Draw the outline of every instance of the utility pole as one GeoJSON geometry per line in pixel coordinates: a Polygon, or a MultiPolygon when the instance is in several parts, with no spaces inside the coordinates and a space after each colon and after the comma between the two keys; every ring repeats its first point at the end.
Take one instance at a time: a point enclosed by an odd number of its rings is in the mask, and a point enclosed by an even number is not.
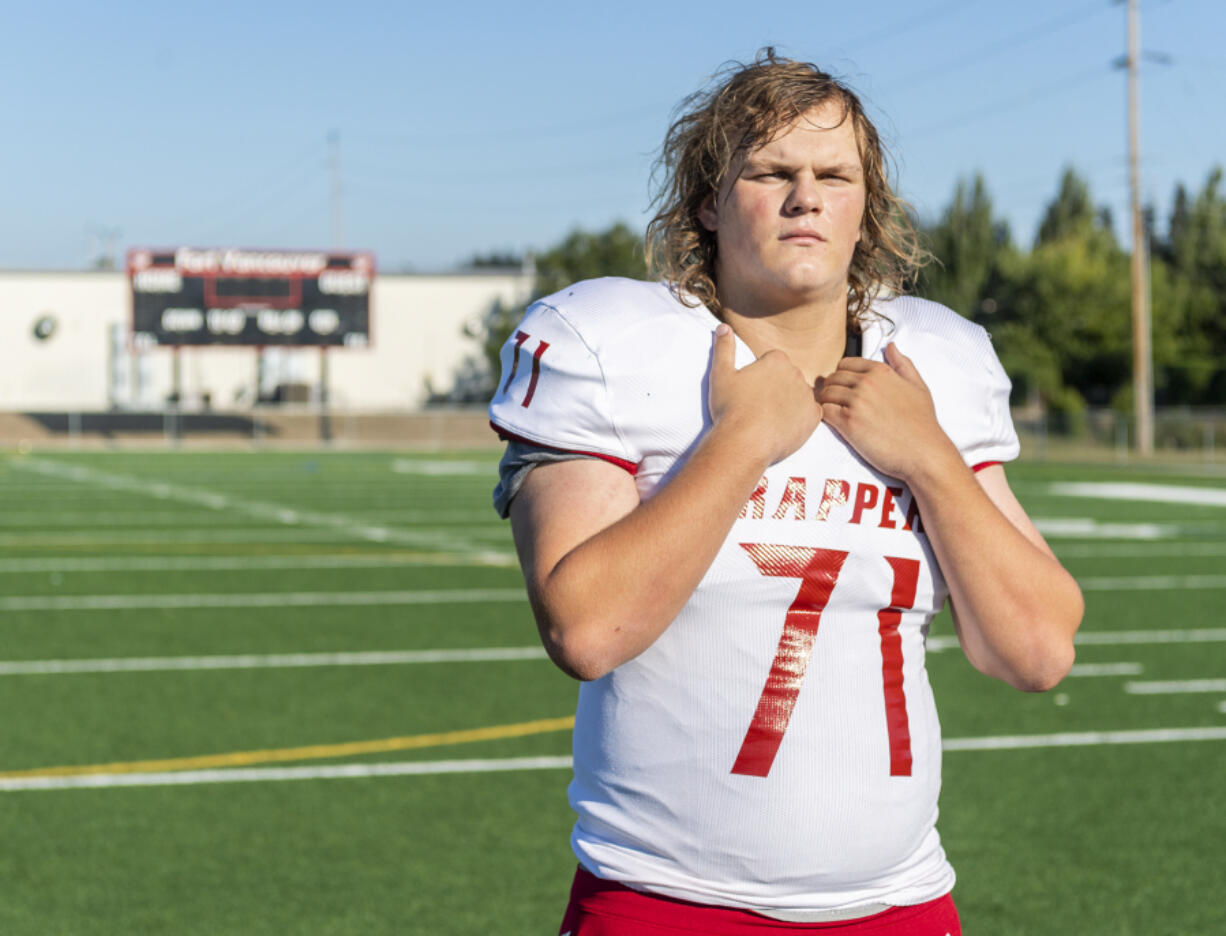
{"type": "Polygon", "coordinates": [[[1135,448],[1139,455],[1151,455],[1154,447],[1154,428],[1150,298],[1148,240],[1144,224],[1141,200],[1139,141],[1139,0],[1127,0],[1128,30],[1128,59],[1129,152],[1132,226],[1131,282],[1132,286],[1133,378],[1135,431],[1135,448]]]}
{"type": "Polygon", "coordinates": [[[118,227],[99,225],[89,225],[87,229],[88,240],[87,253],[87,261],[91,269],[98,270],[114,270],[119,269],[117,245],[123,231],[118,227]],[[97,247],[96,251],[92,249],[96,241],[97,247]]]}
{"type": "MultiPolygon", "coordinates": [[[[331,211],[332,247],[335,251],[343,246],[343,195],[340,164],[340,138],[339,131],[333,130],[328,135],[330,172],[331,176],[331,211]]],[[[319,428],[320,440],[326,444],[330,444],[333,438],[330,414],[330,374],[328,350],[327,345],[319,345],[319,428]]]]}
{"type": "Polygon", "coordinates": [[[340,249],[343,245],[343,195],[341,179],[340,158],[340,138],[339,131],[334,130],[328,133],[329,165],[331,177],[331,222],[332,244],[333,249],[340,249]]]}

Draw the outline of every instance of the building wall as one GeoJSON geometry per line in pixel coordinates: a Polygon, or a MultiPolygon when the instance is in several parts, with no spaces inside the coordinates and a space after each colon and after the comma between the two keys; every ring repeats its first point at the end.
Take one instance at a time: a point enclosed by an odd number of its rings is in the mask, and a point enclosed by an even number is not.
{"type": "MultiPolygon", "coordinates": [[[[173,387],[173,351],[166,347],[134,351],[127,340],[131,297],[126,273],[118,272],[0,271],[0,410],[47,410],[160,409],[173,387]],[[46,341],[35,338],[34,325],[42,316],[53,316],[57,328],[46,341]]],[[[467,359],[481,363],[481,321],[496,300],[511,304],[524,300],[531,287],[531,274],[510,272],[443,275],[377,275],[371,295],[371,345],[366,349],[334,348],[328,350],[330,397],[337,406],[358,410],[401,410],[422,407],[431,391],[446,394],[467,359]]],[[[180,350],[180,383],[186,408],[200,408],[206,397],[214,410],[250,406],[257,375],[257,351],[250,348],[184,348],[180,350]]],[[[263,393],[270,393],[277,384],[308,384],[317,397],[320,373],[319,349],[266,349],[260,368],[263,393]]]]}

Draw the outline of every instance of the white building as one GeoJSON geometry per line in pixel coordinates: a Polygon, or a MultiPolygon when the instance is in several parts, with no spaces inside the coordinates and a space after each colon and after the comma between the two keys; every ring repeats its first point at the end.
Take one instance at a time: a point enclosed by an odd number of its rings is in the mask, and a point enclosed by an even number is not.
{"type": "MultiPolygon", "coordinates": [[[[161,410],[174,388],[173,349],[165,347],[135,349],[130,341],[131,291],[125,272],[0,271],[0,411],[50,411],[161,410]]],[[[496,302],[512,305],[526,299],[533,283],[531,271],[497,270],[434,275],[378,274],[371,292],[371,341],[366,348],[332,348],[327,351],[329,395],[334,408],[361,412],[402,411],[420,408],[432,394],[446,395],[461,372],[484,366],[481,348],[484,318],[496,302]]],[[[254,348],[184,347],[179,350],[179,378],[184,410],[248,408],[256,398],[256,382],[265,398],[279,388],[318,400],[321,352],[316,348],[269,348],[260,355],[254,348]]]]}

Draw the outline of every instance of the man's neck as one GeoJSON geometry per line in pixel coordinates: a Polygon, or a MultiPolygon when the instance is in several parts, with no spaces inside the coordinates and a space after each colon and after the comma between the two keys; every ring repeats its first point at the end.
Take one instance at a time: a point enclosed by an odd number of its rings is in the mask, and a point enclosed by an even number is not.
{"type": "Polygon", "coordinates": [[[814,303],[771,311],[767,314],[743,313],[733,306],[724,305],[721,316],[758,357],[770,350],[780,350],[786,353],[794,365],[798,367],[810,383],[833,372],[844,353],[846,341],[846,297],[841,297],[837,301],[814,303]]]}

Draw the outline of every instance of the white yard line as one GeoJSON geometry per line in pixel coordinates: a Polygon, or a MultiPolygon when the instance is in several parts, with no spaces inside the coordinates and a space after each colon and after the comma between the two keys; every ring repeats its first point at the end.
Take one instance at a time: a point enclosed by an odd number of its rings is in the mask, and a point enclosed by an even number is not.
{"type": "MultiPolygon", "coordinates": [[[[364,778],[440,774],[454,774],[547,769],[570,769],[572,762],[569,756],[493,759],[425,761],[269,768],[236,768],[189,771],[8,778],[0,780],[0,792],[79,789],[165,785],[191,785],[212,783],[364,778]]],[[[1226,740],[1226,727],[1207,727],[1120,731],[1087,732],[946,739],[942,749],[947,752],[1009,750],[1226,740]]]]}
{"type": "Polygon", "coordinates": [[[250,608],[273,607],[416,605],[457,603],[522,602],[527,599],[522,588],[514,589],[462,589],[407,591],[327,592],[284,592],[236,594],[169,594],[46,596],[27,596],[0,598],[0,612],[33,611],[79,611],[198,608],[250,608]]]}
{"type": "Polygon", "coordinates": [[[1226,489],[1206,487],[1114,482],[1103,483],[1095,482],[1054,482],[1048,488],[1049,493],[1063,496],[1160,503],[1173,503],[1206,506],[1226,507],[1226,489]]]}
{"type": "Polygon", "coordinates": [[[1226,679],[1193,679],[1191,680],[1161,681],[1127,682],[1124,688],[1126,693],[1139,695],[1158,694],[1213,693],[1226,693],[1226,679]]]}
{"type": "MultiPolygon", "coordinates": [[[[546,652],[539,645],[501,648],[445,649],[407,651],[363,651],[355,652],[163,657],[88,658],[16,661],[0,661],[0,675],[49,675],[95,673],[144,672],[340,666],[391,665],[455,662],[475,662],[546,659],[546,652]]],[[[1069,677],[1138,676],[1144,670],[1140,663],[1107,663],[1103,664],[1075,664],[1069,677]]]]}
{"type": "Polygon", "coordinates": [[[424,565],[480,565],[500,567],[519,567],[514,553],[488,550],[475,553],[454,553],[434,552],[304,555],[217,556],[93,557],[57,557],[33,559],[0,559],[0,574],[138,571],[245,571],[398,567],[424,565]]]}
{"type": "Polygon", "coordinates": [[[1182,528],[1176,525],[1151,523],[1124,523],[1102,522],[1092,518],[1048,517],[1034,517],[1033,521],[1037,529],[1047,538],[1104,539],[1129,540],[1155,540],[1172,539],[1182,534],[1182,528]]]}
{"type": "Polygon", "coordinates": [[[570,756],[554,756],[476,760],[427,761],[270,768],[234,768],[189,771],[42,777],[0,779],[0,791],[47,790],[165,785],[190,785],[214,783],[326,779],[348,779],[377,777],[571,768],[570,756]]]}
{"type": "Polygon", "coordinates": [[[1084,746],[1094,746],[1151,743],[1226,740],[1226,727],[1198,727],[1188,728],[1059,733],[1043,735],[1026,735],[952,739],[946,739],[943,743],[943,751],[995,750],[1084,746]]]}
{"type": "Polygon", "coordinates": [[[1215,589],[1226,588],[1226,574],[1195,574],[1189,575],[1133,576],[1091,577],[1077,579],[1083,591],[1156,590],[1215,589]]]}
{"type": "Polygon", "coordinates": [[[1061,559],[1076,558],[1100,559],[1169,557],[1182,558],[1200,556],[1226,556],[1226,542],[1177,543],[1156,542],[1145,544],[1071,544],[1058,546],[1056,550],[1061,559]]]}
{"type": "MultiPolygon", "coordinates": [[[[257,525],[225,526],[220,525],[209,528],[149,528],[115,529],[97,532],[33,532],[0,534],[0,546],[15,548],[38,546],[66,546],[70,547],[145,544],[192,544],[334,542],[351,539],[349,534],[334,528],[297,526],[297,521],[287,520],[283,526],[271,527],[257,525]]],[[[468,539],[460,540],[441,529],[418,529],[414,531],[399,531],[396,536],[383,539],[373,533],[363,539],[372,542],[424,548],[435,548],[456,551],[478,547],[468,539]]]]}
{"type": "MultiPolygon", "coordinates": [[[[488,602],[521,600],[525,593],[516,589],[457,590],[439,591],[296,592],[237,594],[173,594],[37,596],[17,596],[0,599],[0,611],[65,610],[106,610],[152,608],[234,607],[268,607],[283,604],[298,606],[320,605],[343,606],[488,602]]],[[[1226,588],[1226,575],[1190,575],[1182,576],[1116,577],[1081,579],[1080,583],[1084,591],[1216,589],[1226,588]]],[[[928,646],[934,650],[946,649],[941,638],[930,638],[928,646]]]]}
{"type": "Polygon", "coordinates": [[[408,459],[399,458],[393,460],[390,467],[393,472],[402,474],[449,477],[462,476],[482,476],[495,479],[498,471],[497,464],[493,462],[479,462],[475,461],[408,459]]]}
{"type": "Polygon", "coordinates": [[[0,661],[0,676],[133,672],[163,672],[167,671],[389,665],[465,662],[491,662],[546,659],[546,652],[539,646],[520,647],[399,651],[174,657],[0,661]]]}
{"type": "Polygon", "coordinates": [[[1079,632],[1074,639],[1075,645],[1104,645],[1209,643],[1226,641],[1226,628],[1204,628],[1202,629],[1184,629],[1133,631],[1101,631],[1079,632]]]}
{"type": "Polygon", "coordinates": [[[6,511],[0,514],[0,527],[30,528],[40,530],[50,527],[107,527],[116,525],[134,527],[143,525],[153,527],[169,524],[182,526],[188,523],[214,525],[221,519],[218,514],[201,509],[185,508],[173,511],[134,510],[128,511],[107,510],[90,512],[61,511],[57,501],[57,507],[39,511],[6,511]]]}
{"type": "MultiPolygon", "coordinates": [[[[1209,628],[1205,629],[1180,629],[1137,631],[1081,631],[1073,638],[1076,645],[1114,645],[1171,644],[1226,642],[1226,628],[1209,628]]],[[[959,648],[959,642],[954,635],[929,636],[926,642],[927,650],[935,652],[959,648]]]]}
{"type": "MultiPolygon", "coordinates": [[[[536,645],[524,647],[319,653],[92,659],[67,659],[20,661],[0,661],[0,675],[48,675],[92,673],[141,672],[337,666],[390,665],[449,662],[473,662],[546,659],[545,651],[536,645]]],[[[1137,676],[1144,670],[1140,663],[1108,663],[1104,664],[1075,664],[1069,677],[1137,676]]]]}
{"type": "MultiPolygon", "coordinates": [[[[223,521],[224,516],[198,508],[185,508],[178,510],[167,511],[145,510],[80,512],[52,510],[0,512],[0,527],[32,528],[63,527],[73,528],[123,526],[127,527],[200,524],[211,526],[223,521]]],[[[502,529],[506,523],[497,517],[491,507],[485,510],[448,511],[404,510],[399,511],[367,509],[349,512],[348,516],[355,523],[394,521],[412,525],[426,525],[431,529],[468,531],[472,527],[482,530],[502,529]]]]}
{"type": "Polygon", "coordinates": [[[1107,677],[1140,675],[1143,671],[1143,667],[1140,663],[1130,662],[1112,663],[1092,664],[1086,663],[1074,664],[1068,675],[1070,677],[1107,677]]]}
{"type": "Polygon", "coordinates": [[[292,508],[271,502],[245,499],[200,488],[189,487],[140,477],[104,472],[78,465],[70,465],[47,459],[26,457],[9,459],[8,464],[14,469],[129,493],[146,498],[191,504],[288,525],[324,528],[344,536],[367,541],[430,546],[441,549],[460,551],[473,548],[469,541],[437,532],[404,531],[382,525],[363,523],[347,515],[292,508]]]}

